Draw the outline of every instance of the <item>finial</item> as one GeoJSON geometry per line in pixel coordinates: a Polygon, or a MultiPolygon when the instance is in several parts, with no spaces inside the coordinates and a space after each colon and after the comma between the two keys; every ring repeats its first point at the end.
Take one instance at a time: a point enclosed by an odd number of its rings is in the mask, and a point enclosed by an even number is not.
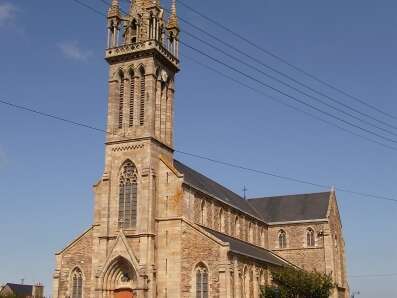
{"type": "Polygon", "coordinates": [[[176,17],[176,0],[172,0],[171,10],[171,14],[175,15],[176,17]]]}
{"type": "Polygon", "coordinates": [[[179,28],[178,23],[177,13],[176,4],[176,0],[172,0],[171,9],[170,15],[167,28],[170,29],[177,29],[179,28]]]}

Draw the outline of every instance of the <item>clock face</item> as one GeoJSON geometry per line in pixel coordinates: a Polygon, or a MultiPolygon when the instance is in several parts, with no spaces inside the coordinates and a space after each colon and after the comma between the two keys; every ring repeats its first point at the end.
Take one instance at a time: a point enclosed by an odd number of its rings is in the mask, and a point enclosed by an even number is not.
{"type": "Polygon", "coordinates": [[[167,72],[164,70],[162,70],[161,75],[161,79],[163,82],[167,82],[168,76],[167,72]]]}

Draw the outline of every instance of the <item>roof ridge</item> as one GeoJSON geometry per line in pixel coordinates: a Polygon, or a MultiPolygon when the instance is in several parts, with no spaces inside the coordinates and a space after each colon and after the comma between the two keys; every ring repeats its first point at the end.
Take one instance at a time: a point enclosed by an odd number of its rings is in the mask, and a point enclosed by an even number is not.
{"type": "Polygon", "coordinates": [[[291,194],[281,195],[269,196],[259,197],[249,198],[247,199],[248,201],[253,200],[265,199],[276,198],[285,198],[303,196],[313,195],[326,194],[331,194],[331,191],[324,191],[322,192],[315,192],[301,193],[291,194]]]}

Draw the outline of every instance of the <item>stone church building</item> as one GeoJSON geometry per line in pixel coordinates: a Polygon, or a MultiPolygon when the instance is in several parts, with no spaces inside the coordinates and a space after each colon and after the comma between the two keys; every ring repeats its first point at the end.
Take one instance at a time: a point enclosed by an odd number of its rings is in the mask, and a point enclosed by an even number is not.
{"type": "Polygon", "coordinates": [[[53,298],[92,298],[171,298],[246,297],[259,298],[261,286],[271,283],[270,270],[284,265],[330,273],[338,286],[331,297],[348,297],[344,243],[335,191],[320,193],[263,198],[246,199],[173,158],[173,149],[175,76],[179,69],[179,28],[174,0],[167,19],[159,0],[134,0],[127,15],[121,13],[119,0],[113,0],[108,12],[108,42],[105,59],[109,63],[107,137],[105,151],[105,168],[102,176],[94,186],[95,195],[93,225],[56,255],[56,266],[53,278],[53,298]]]}

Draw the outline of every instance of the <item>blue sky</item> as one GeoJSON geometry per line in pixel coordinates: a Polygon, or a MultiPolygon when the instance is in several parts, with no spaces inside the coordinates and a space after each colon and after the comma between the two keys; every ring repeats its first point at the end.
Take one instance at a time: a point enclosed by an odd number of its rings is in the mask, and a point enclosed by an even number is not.
{"type": "MultiPolygon", "coordinates": [[[[397,191],[396,177],[397,153],[353,136],[334,127],[308,117],[246,89],[182,58],[182,70],[177,78],[176,121],[175,141],[177,149],[329,185],[351,188],[359,191],[394,197],[397,191]]],[[[49,290],[54,266],[54,253],[90,225],[92,217],[92,186],[102,174],[104,153],[103,134],[0,106],[0,229],[2,236],[0,248],[0,282],[17,282],[23,277],[27,283],[42,281],[49,290]]],[[[240,1],[193,1],[184,1],[266,48],[327,81],[397,116],[397,77],[396,2],[387,0],[377,3],[367,0],[337,1],[268,1],[258,0],[240,1]]],[[[105,20],[70,0],[56,1],[0,0],[0,88],[0,98],[102,128],[105,124],[107,88],[106,84],[107,66],[103,59],[106,40],[105,20]]],[[[396,203],[367,199],[339,192],[338,197],[344,227],[349,275],[397,273],[396,203]]],[[[241,194],[244,184],[250,197],[316,191],[320,189],[236,170],[179,155],[175,156],[241,194]]],[[[178,7],[180,15],[208,31],[218,35],[272,66],[348,104],[372,113],[353,101],[314,82],[198,18],[182,7],[178,7]]],[[[351,288],[360,290],[362,298],[397,296],[395,277],[350,278],[351,288]]],[[[183,40],[215,56],[220,55],[184,35],[183,40]]],[[[102,12],[107,8],[98,0],[84,0],[102,12]]],[[[190,50],[182,48],[182,53],[207,61],[190,50]]],[[[374,113],[378,117],[396,126],[397,121],[374,113]]],[[[256,87],[260,86],[243,78],[238,78],[256,87]]],[[[239,66],[243,70],[257,76],[252,70],[239,66]]],[[[184,29],[193,30],[181,23],[184,29]]]]}

